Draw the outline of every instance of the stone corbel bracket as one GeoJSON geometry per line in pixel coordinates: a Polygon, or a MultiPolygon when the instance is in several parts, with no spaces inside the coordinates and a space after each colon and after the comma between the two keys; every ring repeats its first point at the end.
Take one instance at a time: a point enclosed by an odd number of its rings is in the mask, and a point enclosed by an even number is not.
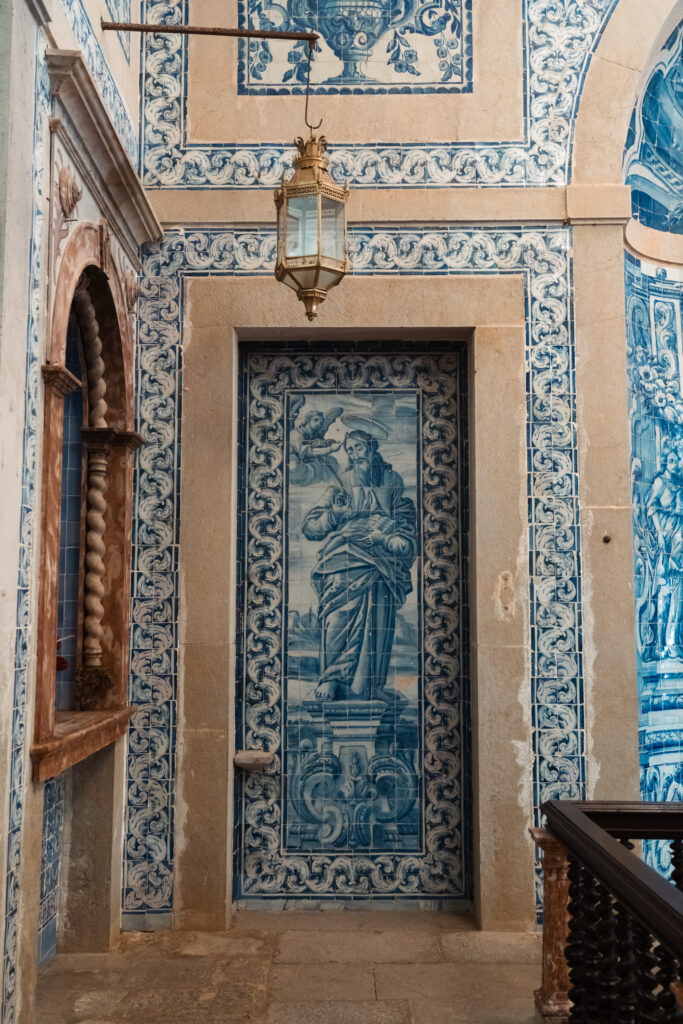
{"type": "Polygon", "coordinates": [[[41,367],[41,373],[44,381],[45,387],[53,389],[60,397],[64,398],[71,392],[81,388],[81,381],[63,365],[47,363],[41,367]]]}
{"type": "Polygon", "coordinates": [[[88,71],[80,51],[47,48],[46,55],[52,98],[51,132],[58,138],[65,155],[75,168],[130,263],[138,271],[140,267],[139,249],[142,244],[161,238],[163,231],[147,198],[140,179],[113,126],[93,80],[88,71]]]}

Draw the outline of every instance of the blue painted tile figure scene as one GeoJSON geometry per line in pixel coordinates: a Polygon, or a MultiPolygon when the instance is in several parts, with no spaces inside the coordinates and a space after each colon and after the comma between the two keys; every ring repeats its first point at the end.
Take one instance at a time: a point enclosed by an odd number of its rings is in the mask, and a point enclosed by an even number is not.
{"type": "Polygon", "coordinates": [[[634,112],[629,129],[625,158],[626,182],[632,186],[632,211],[635,219],[656,230],[683,233],[683,22],[680,22],[665,43],[649,74],[648,80],[634,112]]]}
{"type": "Polygon", "coordinates": [[[460,356],[266,356],[249,353],[243,381],[247,455],[244,485],[243,558],[244,643],[241,659],[243,722],[237,745],[272,750],[276,756],[269,773],[248,776],[238,795],[239,842],[238,897],[438,896],[453,898],[466,896],[463,805],[467,711],[466,656],[463,651],[465,587],[461,435],[460,356]]]}
{"type": "MultiPolygon", "coordinates": [[[[351,92],[463,92],[472,90],[471,0],[301,0],[239,0],[240,24],[255,28],[294,31],[315,31],[320,35],[311,78],[311,90],[326,93],[351,92]]],[[[286,47],[267,40],[241,41],[238,69],[238,92],[249,93],[279,93],[298,92],[305,88],[308,70],[308,44],[305,40],[286,47]]]]}

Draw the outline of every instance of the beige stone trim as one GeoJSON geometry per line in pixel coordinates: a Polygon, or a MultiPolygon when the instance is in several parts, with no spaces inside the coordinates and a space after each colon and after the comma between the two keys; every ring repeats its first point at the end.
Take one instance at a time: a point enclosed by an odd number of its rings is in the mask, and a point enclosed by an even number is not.
{"type": "MultiPolygon", "coordinates": [[[[620,183],[607,185],[546,188],[350,189],[347,215],[350,224],[369,223],[374,224],[412,222],[422,225],[451,223],[474,225],[497,223],[626,223],[630,215],[630,189],[620,183]]],[[[212,224],[251,225],[276,222],[271,192],[260,189],[234,190],[163,190],[151,190],[148,197],[162,225],[212,224]]]]}
{"type": "Polygon", "coordinates": [[[640,258],[662,264],[668,264],[674,266],[683,266],[683,236],[679,234],[657,231],[631,219],[626,226],[625,233],[626,246],[635,255],[640,258]]]}

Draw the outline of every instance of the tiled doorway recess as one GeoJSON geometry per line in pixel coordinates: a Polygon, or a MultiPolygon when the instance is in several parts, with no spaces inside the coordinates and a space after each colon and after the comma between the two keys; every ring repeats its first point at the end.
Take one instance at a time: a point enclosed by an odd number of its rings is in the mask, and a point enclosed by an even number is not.
{"type": "Polygon", "coordinates": [[[266,771],[237,772],[235,898],[242,907],[333,906],[352,900],[438,908],[466,906],[471,894],[467,562],[466,348],[460,345],[373,342],[243,349],[241,363],[239,651],[237,671],[238,750],[267,750],[274,755],[266,771]]]}

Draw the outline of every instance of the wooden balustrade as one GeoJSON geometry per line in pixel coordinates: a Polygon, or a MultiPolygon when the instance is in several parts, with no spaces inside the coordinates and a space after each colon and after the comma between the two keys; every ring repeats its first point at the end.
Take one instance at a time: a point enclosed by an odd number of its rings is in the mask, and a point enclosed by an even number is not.
{"type": "Polygon", "coordinates": [[[543,983],[536,995],[537,1011],[546,1024],[567,1019],[572,1024],[676,1024],[683,1022],[683,987],[680,970],[683,963],[683,805],[677,804],[588,803],[552,801],[543,805],[548,829],[531,829],[532,836],[544,852],[544,916],[543,983]],[[666,880],[644,863],[635,847],[635,840],[663,840],[671,845],[672,880],[666,880]]]}

